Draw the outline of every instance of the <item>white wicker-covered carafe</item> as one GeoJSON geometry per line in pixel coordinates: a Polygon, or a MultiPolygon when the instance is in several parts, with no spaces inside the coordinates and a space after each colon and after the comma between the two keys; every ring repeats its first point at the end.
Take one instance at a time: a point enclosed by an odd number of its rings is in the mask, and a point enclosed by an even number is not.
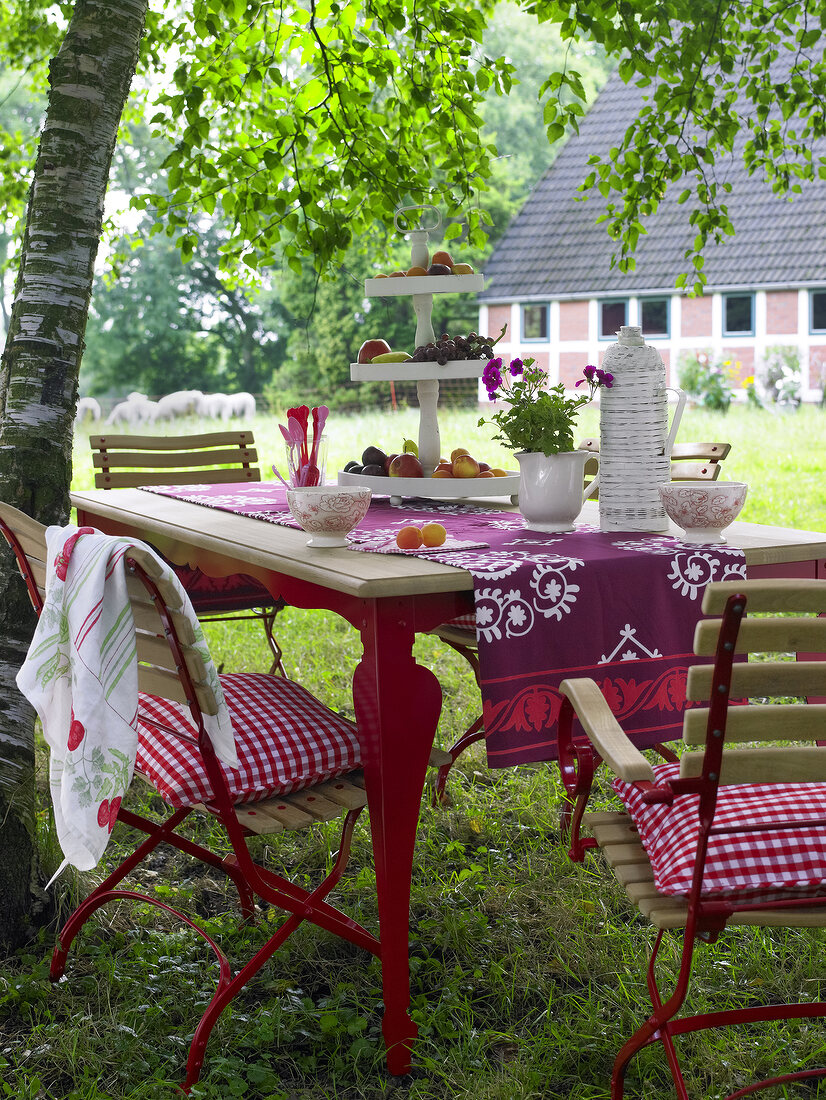
{"type": "Polygon", "coordinates": [[[600,526],[603,531],[641,531],[662,532],[668,530],[668,521],[657,489],[670,481],[670,455],[685,399],[682,393],[669,433],[667,417],[666,367],[656,349],[645,344],[638,326],[623,326],[618,334],[618,341],[607,348],[601,367],[614,376],[612,388],[600,390],[600,452],[599,497],[600,526]]]}

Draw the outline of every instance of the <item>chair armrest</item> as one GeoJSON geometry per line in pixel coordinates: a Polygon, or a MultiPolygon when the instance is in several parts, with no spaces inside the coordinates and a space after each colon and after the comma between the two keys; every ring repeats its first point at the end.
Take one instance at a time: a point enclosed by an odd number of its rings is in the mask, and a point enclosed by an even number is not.
{"type": "Polygon", "coordinates": [[[602,759],[620,779],[630,782],[643,781],[656,782],[656,776],[648,761],[629,739],[617,721],[596,682],[588,677],[563,680],[559,689],[570,701],[583,728],[602,759]]]}

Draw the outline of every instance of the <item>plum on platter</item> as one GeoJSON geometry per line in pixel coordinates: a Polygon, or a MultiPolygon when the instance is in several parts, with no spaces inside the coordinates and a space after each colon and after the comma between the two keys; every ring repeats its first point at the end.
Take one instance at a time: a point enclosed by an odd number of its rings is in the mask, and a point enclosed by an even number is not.
{"type": "Polygon", "coordinates": [[[372,476],[379,476],[383,477],[388,475],[385,474],[384,466],[377,464],[366,464],[361,471],[363,475],[372,476]]]}
{"type": "Polygon", "coordinates": [[[451,267],[445,264],[436,263],[432,263],[427,270],[427,274],[430,276],[439,275],[452,275],[451,267]]]}
{"type": "Polygon", "coordinates": [[[383,466],[387,456],[385,452],[379,448],[373,445],[366,447],[362,454],[362,463],[364,466],[373,465],[383,466]]]}

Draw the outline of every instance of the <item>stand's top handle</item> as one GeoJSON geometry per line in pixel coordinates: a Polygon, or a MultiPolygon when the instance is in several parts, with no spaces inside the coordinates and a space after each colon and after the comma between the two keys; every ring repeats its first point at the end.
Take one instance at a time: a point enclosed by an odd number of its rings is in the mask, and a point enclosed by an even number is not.
{"type": "Polygon", "coordinates": [[[430,204],[403,206],[394,213],[394,226],[400,233],[423,232],[429,232],[439,228],[441,224],[441,213],[436,207],[430,204]],[[411,219],[400,219],[400,215],[414,211],[431,211],[435,217],[433,224],[425,224],[422,215],[418,220],[419,224],[408,225],[404,223],[411,219]]]}

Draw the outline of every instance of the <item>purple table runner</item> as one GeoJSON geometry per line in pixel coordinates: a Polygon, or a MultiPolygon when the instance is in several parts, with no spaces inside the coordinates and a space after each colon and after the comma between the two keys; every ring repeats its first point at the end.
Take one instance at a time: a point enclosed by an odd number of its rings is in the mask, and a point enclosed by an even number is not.
{"type": "MultiPolygon", "coordinates": [[[[447,544],[422,555],[469,570],[473,577],[488,762],[496,768],[556,758],[556,725],[561,699],[556,687],[566,677],[591,676],[598,682],[620,722],[640,748],[680,737],[688,665],[694,663],[693,636],[706,584],[745,576],[745,555],[739,548],[687,544],[674,537],[640,533],[604,532],[583,523],[571,534],[542,534],[524,529],[520,514],[420,499],[392,509],[388,499],[379,497],[350,539],[352,550],[423,554],[395,548],[394,534],[407,523],[442,522],[449,534],[447,544]]],[[[152,487],[151,491],[296,528],[287,508],[284,489],[270,483],[152,487]]]]}

